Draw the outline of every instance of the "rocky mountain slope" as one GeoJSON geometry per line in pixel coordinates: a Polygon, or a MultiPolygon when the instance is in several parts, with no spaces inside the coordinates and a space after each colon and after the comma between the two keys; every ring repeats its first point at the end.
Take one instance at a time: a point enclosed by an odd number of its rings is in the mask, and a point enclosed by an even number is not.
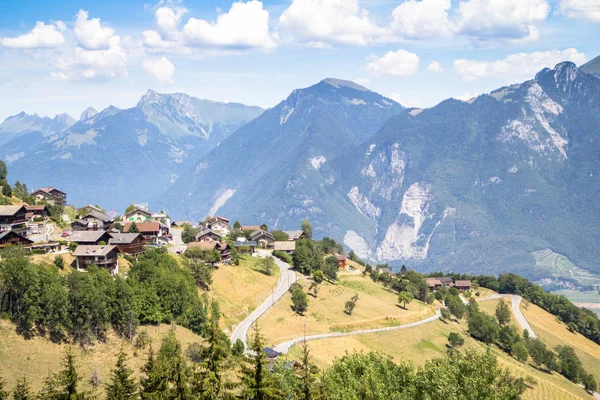
{"type": "Polygon", "coordinates": [[[71,203],[81,205],[90,202],[100,202],[104,207],[121,209],[131,202],[145,201],[149,198],[165,191],[175,178],[234,131],[263,112],[262,108],[233,103],[227,104],[198,99],[184,94],[160,94],[150,90],[140,100],[134,108],[122,110],[112,106],[98,113],[90,107],[83,112],[79,121],[58,116],[54,120],[21,114],[7,119],[0,127],[0,157],[9,163],[10,179],[25,181],[30,187],[45,186],[55,186],[67,192],[71,203]]]}

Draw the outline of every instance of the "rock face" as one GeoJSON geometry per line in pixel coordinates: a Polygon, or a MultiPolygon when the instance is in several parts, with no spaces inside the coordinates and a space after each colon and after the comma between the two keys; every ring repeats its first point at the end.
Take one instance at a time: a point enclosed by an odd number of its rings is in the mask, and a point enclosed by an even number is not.
{"type": "Polygon", "coordinates": [[[160,94],[149,90],[134,108],[121,110],[111,106],[99,112],[91,108],[85,109],[78,122],[64,114],[53,119],[21,114],[7,119],[0,127],[0,156],[9,163],[10,179],[26,182],[30,187],[45,186],[58,187],[68,193],[69,201],[76,205],[100,202],[104,207],[122,209],[132,202],[142,202],[165,191],[179,175],[191,167],[198,159],[215,147],[235,130],[262,113],[263,109],[232,103],[228,104],[202,100],[182,94],[160,94]]]}

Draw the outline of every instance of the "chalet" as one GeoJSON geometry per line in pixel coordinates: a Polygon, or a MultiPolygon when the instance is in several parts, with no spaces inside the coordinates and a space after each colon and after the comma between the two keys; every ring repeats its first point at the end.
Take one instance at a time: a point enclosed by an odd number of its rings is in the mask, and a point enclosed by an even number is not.
{"type": "Polygon", "coordinates": [[[254,253],[257,245],[258,244],[254,241],[249,241],[243,240],[245,241],[237,241],[234,243],[234,247],[237,249],[245,247],[248,247],[251,253],[254,253]]]}
{"type": "Polygon", "coordinates": [[[27,229],[26,225],[27,211],[25,207],[21,205],[2,205],[0,208],[0,231],[7,231],[14,230],[21,234],[23,232],[27,229]]]}
{"type": "Polygon", "coordinates": [[[77,270],[87,270],[88,266],[93,264],[106,269],[113,274],[118,274],[118,256],[119,250],[116,245],[79,245],[73,254],[76,258],[75,263],[77,270]]]}
{"type": "Polygon", "coordinates": [[[114,220],[115,219],[104,213],[92,210],[71,224],[72,229],[76,231],[81,230],[91,230],[95,231],[102,230],[104,231],[112,229],[114,226],[114,220]]]}
{"type": "Polygon", "coordinates": [[[30,194],[38,201],[44,201],[48,204],[62,206],[66,206],[67,202],[67,195],[63,192],[57,189],[50,187],[46,188],[41,188],[35,191],[30,194]]]}
{"type": "Polygon", "coordinates": [[[275,240],[274,236],[269,232],[263,230],[259,230],[252,233],[250,238],[252,241],[256,241],[262,248],[269,248],[273,247],[275,240]]]}
{"type": "Polygon", "coordinates": [[[254,232],[259,230],[261,229],[260,226],[256,225],[248,225],[246,226],[241,226],[241,230],[244,231],[254,232]]]}
{"type": "Polygon", "coordinates": [[[33,243],[33,241],[29,239],[14,231],[8,230],[0,232],[0,248],[6,247],[12,245],[31,246],[33,243]]]}
{"type": "Polygon", "coordinates": [[[49,210],[47,206],[45,205],[25,205],[25,206],[27,213],[26,215],[27,219],[32,221],[35,219],[39,220],[42,219],[46,220],[47,219],[49,214],[49,210]]]}
{"type": "Polygon", "coordinates": [[[217,241],[217,242],[221,241],[222,237],[220,234],[204,226],[200,226],[198,229],[196,237],[196,241],[198,242],[205,241],[217,241]]]}
{"type": "Polygon", "coordinates": [[[162,212],[158,213],[153,213],[151,217],[152,220],[160,222],[165,225],[167,226],[171,226],[171,222],[170,217],[166,214],[162,212]]]}
{"type": "Polygon", "coordinates": [[[208,218],[202,225],[213,231],[218,233],[223,236],[228,235],[231,230],[230,223],[229,225],[230,220],[226,218],[219,216],[215,216],[217,217],[208,218]]]}
{"type": "Polygon", "coordinates": [[[453,285],[453,280],[451,277],[445,276],[447,277],[441,277],[437,278],[442,284],[442,286],[447,287],[452,287],[453,285]]]}
{"type": "Polygon", "coordinates": [[[281,251],[290,254],[294,252],[296,248],[296,242],[294,241],[275,241],[274,244],[274,250],[277,251],[281,251]]]}
{"type": "Polygon", "coordinates": [[[469,280],[456,280],[454,283],[454,287],[458,290],[469,291],[471,288],[471,281],[469,280]]]}
{"type": "Polygon", "coordinates": [[[127,222],[133,222],[137,223],[149,221],[151,220],[152,214],[146,210],[138,207],[124,215],[124,221],[127,222]]]}
{"type": "Polygon", "coordinates": [[[79,245],[99,245],[101,242],[108,243],[111,237],[111,236],[107,231],[97,230],[83,230],[79,231],[73,231],[68,241],[76,243],[79,245]]]}
{"type": "Polygon", "coordinates": [[[263,351],[268,359],[275,359],[281,355],[281,353],[276,351],[272,348],[268,347],[264,347],[263,351]]]}
{"type": "Polygon", "coordinates": [[[439,288],[443,286],[442,282],[437,278],[426,278],[425,280],[430,290],[434,290],[439,288]]]}
{"type": "Polygon", "coordinates": [[[217,242],[213,241],[203,241],[201,242],[189,242],[187,248],[190,249],[196,248],[205,251],[209,251],[214,250],[218,251],[221,256],[221,263],[229,263],[231,260],[231,247],[226,243],[217,242]]]}
{"type": "Polygon", "coordinates": [[[145,243],[144,239],[140,233],[112,233],[108,243],[110,245],[116,245],[121,253],[126,254],[133,256],[137,256],[145,251],[145,243]]]}
{"type": "Polygon", "coordinates": [[[291,230],[287,231],[282,231],[287,234],[289,238],[288,240],[295,241],[301,239],[303,239],[305,236],[303,231],[301,230],[291,230]]]}
{"type": "MultiPolygon", "coordinates": [[[[135,223],[139,231],[146,242],[150,242],[155,243],[161,238],[169,234],[169,227],[157,221],[150,221],[146,222],[135,223]]],[[[132,226],[133,222],[127,222],[124,226],[123,232],[128,233],[131,226],[132,226]]]]}
{"type": "Polygon", "coordinates": [[[346,265],[347,257],[343,255],[337,255],[336,257],[338,261],[338,268],[341,269],[345,269],[346,267],[346,265]]]}

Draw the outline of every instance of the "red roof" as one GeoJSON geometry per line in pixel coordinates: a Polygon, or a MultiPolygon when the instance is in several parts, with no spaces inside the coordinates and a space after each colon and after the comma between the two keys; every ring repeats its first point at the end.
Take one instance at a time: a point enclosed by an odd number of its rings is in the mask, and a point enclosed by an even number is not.
{"type": "MultiPolygon", "coordinates": [[[[141,233],[150,233],[159,232],[160,228],[160,223],[155,221],[150,221],[146,222],[140,222],[135,224],[140,232],[141,233]]],[[[126,233],[128,233],[132,223],[127,222],[129,223],[125,223],[123,231],[126,233]]]]}

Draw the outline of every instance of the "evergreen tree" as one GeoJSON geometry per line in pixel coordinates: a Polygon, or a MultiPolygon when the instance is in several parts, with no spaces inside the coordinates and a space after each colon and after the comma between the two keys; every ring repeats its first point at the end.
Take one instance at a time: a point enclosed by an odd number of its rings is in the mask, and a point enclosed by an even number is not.
{"type": "Polygon", "coordinates": [[[408,271],[405,265],[402,265],[400,272],[402,276],[405,276],[406,275],[408,271]]]}
{"type": "Polygon", "coordinates": [[[241,225],[239,221],[236,220],[234,223],[234,229],[239,230],[241,229],[241,225]]]}
{"type": "Polygon", "coordinates": [[[299,377],[301,393],[300,392],[299,398],[303,400],[311,400],[313,397],[313,392],[316,379],[316,375],[318,371],[315,365],[311,363],[311,357],[307,342],[303,341],[301,346],[302,352],[301,367],[299,373],[299,377]]]}
{"type": "Polygon", "coordinates": [[[72,349],[68,348],[63,358],[62,367],[63,365],[63,370],[58,375],[58,381],[60,389],[61,398],[65,400],[74,400],[85,399],[86,393],[80,392],[78,390],[78,385],[81,380],[81,378],[77,372],[75,362],[75,357],[72,351],[72,349]]]}
{"type": "Polygon", "coordinates": [[[18,378],[15,388],[13,389],[12,396],[14,400],[32,400],[35,398],[31,392],[27,379],[24,377],[19,379],[18,378]]]}
{"type": "Polygon", "coordinates": [[[133,372],[126,364],[126,356],[122,348],[120,350],[115,368],[111,372],[111,382],[106,387],[106,396],[107,400],[121,400],[136,399],[138,398],[136,381],[131,376],[133,372]]]}
{"type": "Polygon", "coordinates": [[[252,354],[248,359],[250,366],[243,366],[242,372],[243,398],[255,400],[266,400],[279,399],[281,394],[274,381],[271,377],[267,368],[266,355],[264,351],[264,340],[258,328],[254,325],[254,334],[250,346],[252,354]]]}
{"type": "Polygon", "coordinates": [[[138,226],[137,228],[137,224],[134,222],[133,221],[128,230],[128,233],[138,233],[140,232],[138,226]]]}
{"type": "Polygon", "coordinates": [[[497,305],[496,308],[495,315],[499,325],[501,326],[505,325],[509,323],[511,318],[511,312],[508,303],[502,299],[501,299],[497,305]]]}
{"type": "Polygon", "coordinates": [[[303,232],[306,239],[311,239],[312,237],[312,226],[309,220],[307,219],[306,219],[302,221],[301,228],[303,232]]]}
{"type": "Polygon", "coordinates": [[[142,399],[158,399],[161,394],[167,391],[166,381],[162,379],[160,368],[151,345],[150,346],[147,360],[145,364],[142,368],[142,372],[145,376],[140,379],[140,394],[142,399]]]}
{"type": "Polygon", "coordinates": [[[4,390],[6,383],[4,379],[0,378],[0,400],[8,400],[9,396],[9,392],[4,390]]]}

